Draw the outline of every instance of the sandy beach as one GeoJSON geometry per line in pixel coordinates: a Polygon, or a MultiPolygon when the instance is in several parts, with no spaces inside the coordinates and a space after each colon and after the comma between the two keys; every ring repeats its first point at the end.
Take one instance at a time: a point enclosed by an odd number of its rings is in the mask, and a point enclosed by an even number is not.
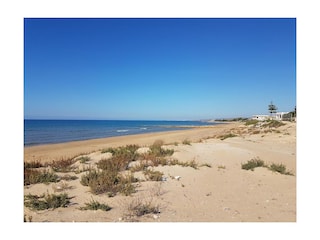
{"type": "Polygon", "coordinates": [[[275,128],[267,128],[259,126],[246,125],[240,122],[217,125],[210,127],[201,127],[175,131],[125,136],[57,144],[24,147],[24,163],[36,161],[43,163],[82,156],[89,157],[89,162],[84,163],[74,162],[74,171],[56,173],[60,176],[68,175],[77,177],[77,179],[63,182],[68,186],[61,192],[56,190],[63,181],[53,183],[38,183],[24,186],[24,195],[33,194],[33,195],[66,193],[71,197],[69,206],[45,210],[33,210],[24,206],[24,214],[27,221],[38,222],[188,222],[296,222],[296,123],[287,122],[282,126],[275,128]],[[183,162],[193,162],[197,164],[197,168],[179,165],[158,165],[151,170],[162,172],[163,176],[161,181],[146,181],[141,172],[137,171],[133,174],[142,181],[135,183],[136,192],[126,196],[119,194],[111,197],[104,193],[100,194],[93,194],[88,186],[81,185],[80,180],[87,171],[75,171],[90,166],[94,167],[100,160],[110,158],[112,153],[101,153],[103,149],[119,147],[134,144],[139,146],[138,152],[147,152],[150,146],[157,140],[161,140],[163,144],[162,149],[173,149],[173,154],[168,158],[183,162]],[[282,164],[290,174],[282,174],[271,170],[267,167],[257,167],[253,171],[242,169],[242,165],[253,159],[259,159],[269,166],[273,164],[282,164]],[[157,212],[137,216],[133,216],[128,213],[130,206],[137,202],[152,204],[158,208],[157,212]],[[110,211],[94,210],[80,210],[80,207],[93,200],[104,203],[111,207],[110,211]]]}

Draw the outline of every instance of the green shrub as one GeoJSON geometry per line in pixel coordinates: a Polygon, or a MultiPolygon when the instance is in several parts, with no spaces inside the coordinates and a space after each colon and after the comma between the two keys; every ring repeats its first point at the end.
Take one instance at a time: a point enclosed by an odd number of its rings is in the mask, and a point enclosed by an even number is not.
{"type": "Polygon", "coordinates": [[[102,153],[106,153],[108,152],[112,153],[112,157],[117,158],[125,159],[129,162],[131,161],[135,161],[139,154],[136,153],[136,150],[140,147],[137,145],[126,145],[128,146],[124,146],[116,148],[110,148],[103,150],[102,149],[102,153]]]}
{"type": "Polygon", "coordinates": [[[282,164],[275,164],[273,163],[268,167],[271,171],[281,173],[279,174],[289,175],[293,175],[292,173],[287,171],[286,168],[286,166],[282,164]]]}
{"type": "Polygon", "coordinates": [[[289,172],[286,170],[286,166],[282,164],[277,164],[273,163],[269,166],[264,164],[264,161],[263,161],[258,158],[256,158],[249,161],[245,164],[242,164],[242,169],[249,170],[254,170],[254,168],[259,167],[265,167],[274,172],[279,172],[277,173],[288,175],[293,175],[293,173],[289,172]]]}
{"type": "Polygon", "coordinates": [[[42,196],[33,195],[29,194],[24,196],[24,205],[29,208],[35,210],[43,210],[52,208],[53,209],[61,207],[66,207],[70,204],[70,200],[71,198],[65,193],[57,195],[55,194],[40,195],[42,196]]]}
{"type": "Polygon", "coordinates": [[[262,127],[277,128],[286,124],[281,121],[274,120],[270,120],[268,121],[267,122],[267,123],[262,125],[262,127]]]}
{"type": "Polygon", "coordinates": [[[163,149],[162,146],[162,141],[158,141],[160,140],[156,141],[155,142],[154,144],[150,146],[150,153],[148,154],[153,155],[156,157],[164,157],[173,155],[174,151],[173,149],[163,149]]]}
{"type": "Polygon", "coordinates": [[[91,190],[92,193],[97,194],[106,193],[111,192],[109,193],[116,194],[117,192],[117,185],[119,184],[120,180],[117,172],[105,171],[103,171],[98,174],[98,178],[90,181],[89,186],[91,190]]]}
{"type": "Polygon", "coordinates": [[[50,171],[46,170],[40,170],[25,168],[24,171],[24,185],[27,185],[39,183],[44,183],[55,182],[59,181],[59,176],[54,173],[50,171]]]}
{"type": "Polygon", "coordinates": [[[55,161],[53,161],[48,165],[51,166],[54,171],[59,172],[68,172],[73,170],[75,168],[71,166],[73,165],[71,164],[75,163],[75,160],[71,158],[64,159],[65,158],[55,161]]]}
{"type": "Polygon", "coordinates": [[[99,209],[103,211],[107,211],[111,210],[111,207],[105,204],[102,204],[97,201],[96,201],[92,199],[89,203],[85,203],[85,207],[81,207],[78,209],[83,210],[99,210],[99,209]]]}
{"type": "Polygon", "coordinates": [[[251,125],[255,125],[260,121],[258,120],[250,119],[252,120],[247,120],[245,123],[246,126],[251,125]]]}
{"type": "Polygon", "coordinates": [[[103,159],[98,162],[97,165],[98,168],[103,170],[119,172],[118,171],[126,170],[127,169],[130,162],[130,161],[122,156],[117,156],[107,159],[103,159]]]}
{"type": "Polygon", "coordinates": [[[83,186],[89,186],[89,185],[91,181],[95,181],[98,177],[99,175],[99,171],[92,169],[90,170],[86,173],[83,175],[82,176],[80,182],[83,186]]]}
{"type": "Polygon", "coordinates": [[[242,169],[248,170],[252,170],[253,172],[254,168],[259,167],[263,167],[265,166],[264,161],[259,159],[260,158],[255,158],[253,159],[252,159],[246,163],[244,164],[242,164],[242,169]]]}
{"type": "Polygon", "coordinates": [[[135,187],[131,183],[138,181],[131,175],[123,176],[116,171],[110,171],[104,170],[102,171],[92,170],[82,176],[80,183],[85,186],[89,186],[92,193],[97,194],[108,193],[109,196],[114,196],[119,192],[125,195],[129,195],[135,192],[135,187]]]}
{"type": "Polygon", "coordinates": [[[219,140],[224,140],[228,138],[237,137],[237,135],[230,133],[228,134],[226,134],[219,137],[221,139],[219,140]]]}
{"type": "Polygon", "coordinates": [[[124,176],[120,175],[120,180],[119,182],[117,191],[126,196],[132,195],[131,194],[136,192],[135,186],[132,184],[138,182],[138,179],[133,176],[133,174],[128,174],[124,176]]]}

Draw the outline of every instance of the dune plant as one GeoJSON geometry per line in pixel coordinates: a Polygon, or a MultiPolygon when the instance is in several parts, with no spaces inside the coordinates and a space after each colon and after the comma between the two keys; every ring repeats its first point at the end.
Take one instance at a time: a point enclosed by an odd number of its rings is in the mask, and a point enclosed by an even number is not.
{"type": "Polygon", "coordinates": [[[59,179],[58,175],[48,170],[44,170],[32,169],[26,168],[28,169],[24,169],[24,185],[28,185],[32,184],[41,183],[58,182],[59,180],[59,179]]]}
{"type": "Polygon", "coordinates": [[[199,165],[198,164],[195,160],[195,159],[192,160],[184,162],[176,160],[177,161],[173,161],[172,165],[178,165],[184,167],[191,167],[195,169],[198,169],[199,165]]]}
{"type": "Polygon", "coordinates": [[[63,193],[58,195],[54,194],[44,194],[39,196],[30,194],[24,196],[24,205],[29,208],[35,210],[55,209],[61,207],[66,207],[70,204],[70,200],[71,198],[65,193],[63,193]]]}
{"type": "Polygon", "coordinates": [[[135,188],[132,184],[137,181],[132,175],[128,175],[124,176],[117,171],[103,170],[91,170],[83,175],[80,182],[82,185],[90,187],[92,193],[97,194],[108,193],[109,196],[114,196],[119,192],[125,195],[129,195],[135,192],[135,188]]]}
{"type": "Polygon", "coordinates": [[[96,201],[92,199],[89,203],[85,203],[85,206],[83,207],[78,208],[81,210],[98,210],[107,211],[111,210],[111,207],[106,204],[102,204],[97,201],[96,201]]]}
{"type": "Polygon", "coordinates": [[[95,181],[98,178],[99,174],[100,171],[93,169],[91,169],[83,175],[81,176],[80,183],[84,186],[89,186],[89,185],[91,181],[95,181]]]}
{"type": "Polygon", "coordinates": [[[139,198],[135,198],[128,204],[127,209],[127,216],[132,218],[133,217],[140,217],[144,215],[151,214],[159,214],[160,212],[160,206],[156,204],[153,203],[153,199],[152,198],[143,200],[139,198]]]}
{"type": "Polygon", "coordinates": [[[265,166],[264,161],[259,158],[255,158],[248,161],[248,162],[241,165],[242,169],[246,170],[250,170],[252,171],[255,169],[253,168],[259,167],[263,167],[265,166]]]}
{"type": "Polygon", "coordinates": [[[286,170],[286,166],[282,164],[277,164],[273,163],[267,168],[270,170],[274,172],[277,172],[281,174],[288,175],[293,175],[292,173],[286,170]]]}
{"type": "Polygon", "coordinates": [[[227,133],[229,134],[222,135],[218,138],[220,138],[220,140],[224,140],[228,138],[236,137],[238,136],[232,133],[227,133]]]}
{"type": "Polygon", "coordinates": [[[251,119],[246,121],[245,120],[245,124],[246,126],[251,125],[256,125],[259,121],[260,120],[251,119]]]}
{"type": "Polygon", "coordinates": [[[130,162],[131,162],[129,159],[122,155],[112,156],[114,157],[107,159],[103,159],[98,162],[97,165],[98,168],[103,170],[114,171],[120,171],[127,170],[130,162]]]}
{"type": "Polygon", "coordinates": [[[112,153],[112,157],[116,157],[120,158],[125,159],[130,162],[131,161],[135,161],[136,159],[139,155],[136,151],[140,147],[137,145],[125,145],[127,146],[123,146],[116,148],[108,148],[101,151],[101,153],[105,153],[109,152],[112,153]]]}
{"type": "Polygon", "coordinates": [[[69,172],[74,170],[74,167],[71,165],[73,164],[77,161],[76,160],[71,158],[63,158],[59,160],[55,160],[50,163],[49,166],[51,166],[54,171],[59,172],[69,172]]]}
{"type": "Polygon", "coordinates": [[[150,147],[150,155],[153,155],[157,157],[162,157],[171,156],[174,152],[174,150],[172,149],[165,149],[161,146],[163,146],[163,141],[161,140],[156,140],[150,147]]]}
{"type": "Polygon", "coordinates": [[[263,124],[262,127],[277,128],[285,125],[286,124],[281,121],[274,120],[270,120],[268,121],[266,122],[268,123],[263,124]]]}

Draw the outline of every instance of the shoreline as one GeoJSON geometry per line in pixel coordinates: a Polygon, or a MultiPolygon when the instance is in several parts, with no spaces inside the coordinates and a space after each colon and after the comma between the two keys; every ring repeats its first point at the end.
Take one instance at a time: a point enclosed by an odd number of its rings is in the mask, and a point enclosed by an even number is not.
{"type": "Polygon", "coordinates": [[[211,126],[191,126],[181,130],[166,131],[119,136],[92,139],[66,142],[62,143],[56,143],[44,144],[29,146],[24,146],[24,161],[31,161],[36,160],[43,161],[47,161],[64,158],[75,157],[84,153],[88,153],[110,147],[118,147],[124,145],[134,144],[141,145],[151,145],[156,140],[162,139],[167,144],[185,140],[198,141],[202,138],[205,138],[216,134],[220,134],[221,131],[227,131],[232,128],[237,126],[242,123],[223,123],[211,126]]]}
{"type": "MultiPolygon", "coordinates": [[[[34,210],[24,206],[24,214],[34,222],[129,222],[133,221],[144,222],[296,222],[296,123],[288,123],[277,128],[266,128],[259,126],[247,126],[242,123],[216,125],[210,128],[200,128],[125,136],[31,147],[25,148],[24,156],[26,161],[36,160],[41,162],[71,158],[81,155],[89,158],[88,162],[82,162],[78,160],[71,166],[75,167],[67,172],[54,171],[58,176],[66,179],[57,182],[43,183],[37,183],[24,186],[24,195],[30,194],[39,196],[44,193],[53,194],[66,193],[71,197],[71,204],[67,207],[51,210],[34,210]],[[131,161],[129,170],[139,182],[133,183],[135,190],[130,196],[120,193],[111,197],[105,193],[97,194],[91,191],[91,187],[81,183],[82,176],[87,176],[89,168],[97,169],[97,163],[102,160],[110,158],[110,153],[101,153],[101,149],[136,144],[143,153],[151,145],[157,140],[162,140],[165,148],[173,150],[173,155],[168,157],[183,164],[172,165],[168,164],[150,165],[147,169],[152,172],[162,174],[161,181],[155,181],[148,178],[144,170],[134,169],[137,164],[141,164],[144,160],[131,161]],[[131,207],[138,203],[143,204],[152,204],[158,208],[159,212],[141,215],[135,215],[131,207]],[[84,211],[78,208],[86,205],[91,198],[112,208],[110,211],[97,210],[93,211],[84,211]],[[255,159],[264,161],[265,166],[249,170],[242,168],[243,164],[255,159]],[[283,166],[291,174],[283,174],[270,170],[270,165],[283,166]],[[70,176],[76,178],[69,181],[70,176]],[[185,145],[184,140],[189,140],[185,145]]],[[[121,174],[128,174],[126,170],[121,174]]]]}

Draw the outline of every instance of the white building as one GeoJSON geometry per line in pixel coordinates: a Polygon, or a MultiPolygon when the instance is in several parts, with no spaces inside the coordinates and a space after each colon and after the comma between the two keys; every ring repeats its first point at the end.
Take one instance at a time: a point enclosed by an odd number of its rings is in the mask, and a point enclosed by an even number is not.
{"type": "Polygon", "coordinates": [[[268,115],[253,115],[252,118],[254,120],[263,121],[270,120],[274,119],[273,120],[283,121],[281,120],[290,120],[289,112],[276,112],[278,113],[274,113],[276,114],[272,116],[268,115]]]}
{"type": "Polygon", "coordinates": [[[253,120],[264,121],[265,121],[271,118],[269,115],[253,115],[252,118],[253,120]]]}

